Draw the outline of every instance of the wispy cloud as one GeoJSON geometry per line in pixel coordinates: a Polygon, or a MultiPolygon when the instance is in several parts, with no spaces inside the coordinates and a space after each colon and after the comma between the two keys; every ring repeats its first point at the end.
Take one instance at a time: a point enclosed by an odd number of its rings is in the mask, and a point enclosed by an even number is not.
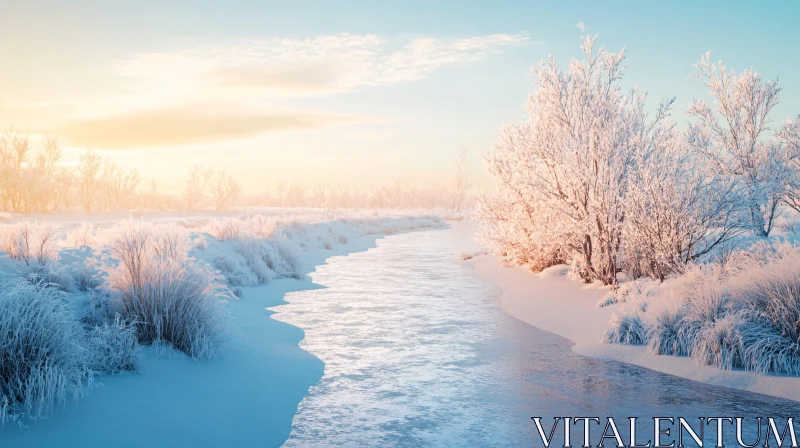
{"type": "Polygon", "coordinates": [[[236,110],[224,106],[206,105],[202,107],[189,107],[161,110],[146,110],[92,119],[71,120],[52,130],[69,144],[107,149],[161,146],[174,146],[217,142],[251,137],[265,132],[282,130],[313,129],[363,120],[356,116],[283,111],[273,112],[254,110],[236,110]]]}
{"type": "Polygon", "coordinates": [[[515,46],[532,43],[525,35],[501,34],[451,39],[424,37],[397,40],[375,35],[336,34],[304,39],[256,39],[224,44],[186,46],[163,51],[133,54],[110,64],[111,75],[116,79],[118,90],[111,96],[80,92],[73,100],[61,101],[58,97],[44,104],[28,103],[0,104],[0,118],[8,116],[25,131],[51,134],[64,139],[70,144],[100,148],[124,148],[181,145],[238,139],[278,130],[319,128],[367,120],[362,116],[345,116],[322,111],[298,112],[285,108],[293,106],[291,99],[340,94],[376,86],[418,81],[445,66],[463,64],[487,58],[515,46]]]}
{"type": "Polygon", "coordinates": [[[117,74],[144,82],[179,84],[185,89],[216,87],[260,88],[266,91],[282,91],[285,95],[316,94],[351,90],[362,86],[398,83],[421,80],[441,67],[476,61],[516,46],[532,42],[525,35],[499,34],[457,39],[416,38],[400,42],[390,41],[378,35],[337,34],[307,39],[267,39],[228,45],[212,45],[158,52],[138,54],[119,63],[116,67],[117,74]]]}

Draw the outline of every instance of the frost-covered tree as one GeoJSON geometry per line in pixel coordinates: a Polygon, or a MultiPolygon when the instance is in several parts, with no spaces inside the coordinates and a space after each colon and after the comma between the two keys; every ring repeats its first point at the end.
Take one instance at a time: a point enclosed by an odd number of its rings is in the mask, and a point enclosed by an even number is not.
{"type": "Polygon", "coordinates": [[[572,60],[565,72],[552,56],[532,70],[538,89],[530,96],[528,106],[529,120],[526,124],[507,126],[494,150],[487,158],[489,170],[500,182],[501,195],[527,195],[537,204],[527,212],[540,214],[533,219],[551,219],[550,226],[571,237],[563,239],[567,249],[580,255],[581,270],[586,276],[608,284],[616,283],[625,213],[624,200],[635,161],[642,153],[651,151],[653,138],[663,127],[672,101],[664,102],[652,119],[644,111],[645,94],[637,90],[625,94],[620,85],[624,52],[614,53],[595,48],[596,36],[582,36],[583,60],[572,60]],[[524,185],[527,192],[521,194],[513,184],[524,185]]]}
{"type": "Polygon", "coordinates": [[[497,191],[480,199],[478,213],[484,224],[483,239],[503,256],[539,269],[571,257],[583,278],[615,283],[617,271],[624,269],[633,277],[645,275],[661,280],[749,228],[759,235],[768,235],[774,225],[781,202],[800,207],[800,123],[791,120],[771,136],[769,114],[777,102],[780,89],[776,81],[765,82],[751,70],[737,75],[720,64],[711,64],[708,54],[694,67],[716,100],[713,107],[703,102],[693,102],[688,113],[698,119],[683,133],[668,117],[674,99],[663,102],[651,117],[644,111],[645,94],[637,90],[624,94],[619,84],[624,54],[594,49],[596,37],[582,37],[583,60],[571,62],[565,71],[551,57],[533,69],[537,89],[529,98],[527,123],[505,127],[495,148],[486,158],[489,172],[497,182],[497,191]]]}
{"type": "Polygon", "coordinates": [[[690,126],[689,134],[692,145],[722,172],[739,181],[740,200],[749,215],[748,226],[757,235],[768,236],[773,228],[778,212],[778,206],[784,198],[788,187],[791,183],[790,155],[781,140],[768,135],[771,122],[770,113],[778,103],[781,89],[777,79],[766,81],[752,69],[737,73],[721,64],[711,62],[710,53],[706,53],[694,66],[696,70],[695,75],[707,86],[714,101],[713,106],[704,101],[696,101],[690,105],[689,114],[698,120],[690,126]]]}
{"type": "Polygon", "coordinates": [[[132,195],[139,183],[139,178],[138,173],[135,169],[131,169],[127,172],[123,171],[114,163],[106,159],[103,164],[101,179],[105,201],[107,208],[111,210],[119,210],[123,205],[128,197],[132,195]]]}
{"type": "Polygon", "coordinates": [[[65,167],[58,167],[55,171],[53,179],[54,191],[52,210],[57,211],[61,208],[69,208],[71,203],[71,199],[73,195],[73,191],[75,187],[75,174],[72,170],[65,167]]]}
{"type": "Polygon", "coordinates": [[[312,191],[312,199],[314,207],[324,208],[326,207],[327,189],[327,185],[323,182],[317,182],[314,187],[312,191]]]}
{"type": "Polygon", "coordinates": [[[299,207],[305,205],[306,199],[306,194],[305,187],[302,183],[298,182],[293,182],[289,187],[286,194],[287,198],[287,202],[289,206],[295,207],[299,207]]]}
{"type": "Polygon", "coordinates": [[[77,184],[80,203],[86,213],[93,211],[101,184],[100,175],[103,161],[101,156],[95,152],[87,149],[80,157],[79,163],[77,169],[77,184]]]}
{"type": "Polygon", "coordinates": [[[716,247],[737,235],[741,229],[741,218],[736,181],[720,173],[710,164],[698,162],[688,144],[684,134],[673,129],[665,129],[658,135],[654,136],[652,150],[641,155],[631,176],[625,198],[625,216],[623,262],[625,269],[634,277],[645,275],[663,281],[668,274],[682,271],[685,265],[707,254],[716,247]]]}
{"type": "Polygon", "coordinates": [[[61,166],[61,149],[56,140],[48,137],[44,138],[38,145],[31,141],[27,136],[21,135],[12,130],[0,135],[0,209],[22,213],[33,212],[45,212],[55,207],[64,193],[59,184],[59,178],[65,168],[61,166]]]}
{"type": "Polygon", "coordinates": [[[190,169],[183,194],[183,198],[185,203],[186,209],[192,211],[196,210],[205,195],[205,191],[213,175],[213,171],[209,169],[203,169],[198,165],[193,165],[190,169]]]}
{"type": "Polygon", "coordinates": [[[238,199],[242,192],[242,188],[238,181],[231,175],[224,171],[219,171],[214,181],[211,185],[211,193],[215,201],[215,206],[217,210],[227,210],[233,207],[238,199]]]}
{"type": "Polygon", "coordinates": [[[463,148],[459,151],[455,161],[455,168],[451,188],[452,201],[449,207],[452,211],[460,212],[465,200],[467,194],[472,185],[468,178],[467,180],[466,168],[467,152],[465,148],[463,148]]]}
{"type": "Polygon", "coordinates": [[[800,115],[794,120],[788,120],[778,133],[778,138],[786,153],[791,161],[790,166],[791,172],[786,193],[783,199],[785,204],[797,211],[800,211],[800,115]]]}

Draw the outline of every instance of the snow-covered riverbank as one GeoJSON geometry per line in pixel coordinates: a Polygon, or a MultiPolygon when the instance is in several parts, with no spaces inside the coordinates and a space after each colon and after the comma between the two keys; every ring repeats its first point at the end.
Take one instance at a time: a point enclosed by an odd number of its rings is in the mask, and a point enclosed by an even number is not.
{"type": "Polygon", "coordinates": [[[575,343],[573,350],[580,354],[625,362],[681,377],[714,385],[739,389],[800,401],[800,377],[768,376],[742,371],[724,371],[710,366],[698,365],[691,358],[668,356],[657,356],[649,354],[644,347],[601,343],[601,337],[609,327],[609,322],[613,314],[619,311],[617,305],[597,309],[596,304],[608,291],[607,287],[588,285],[566,278],[567,266],[563,265],[552,267],[537,275],[522,267],[509,268],[501,266],[497,258],[489,255],[481,255],[466,262],[475,267],[476,275],[496,285],[502,292],[502,307],[511,315],[531,325],[569,339],[575,343]]]}
{"type": "MultiPolygon", "coordinates": [[[[188,236],[192,243],[189,262],[216,268],[220,281],[224,281],[240,295],[223,300],[226,325],[225,342],[211,359],[192,359],[177,350],[142,346],[134,371],[100,376],[79,401],[59,406],[45,419],[32,422],[22,418],[27,428],[9,422],[0,430],[0,446],[48,447],[53,446],[125,446],[136,447],[209,446],[280,446],[288,436],[295,411],[311,385],[322,377],[324,366],[321,361],[298,346],[305,334],[300,328],[272,319],[272,307],[286,303],[283,299],[287,292],[324,287],[308,281],[307,275],[331,256],[344,255],[374,247],[377,239],[398,232],[447,226],[437,218],[424,216],[361,217],[320,218],[299,222],[293,220],[263,231],[273,236],[257,238],[217,237],[189,225],[188,236]],[[285,245],[296,259],[291,271],[282,273],[279,259],[273,267],[262,266],[249,258],[251,249],[257,253],[261,243],[276,238],[285,245]]],[[[65,247],[58,251],[62,271],[73,273],[76,249],[65,247]]],[[[6,274],[24,274],[24,266],[2,253],[0,260],[6,274]]],[[[87,293],[66,285],[65,300],[72,301],[87,293]]],[[[104,238],[98,238],[98,243],[89,245],[96,254],[103,250],[104,238]]],[[[231,221],[218,222],[217,230],[224,233],[231,221]]],[[[254,223],[242,220],[243,228],[254,223]]],[[[78,260],[83,265],[88,256],[78,260]]]]}

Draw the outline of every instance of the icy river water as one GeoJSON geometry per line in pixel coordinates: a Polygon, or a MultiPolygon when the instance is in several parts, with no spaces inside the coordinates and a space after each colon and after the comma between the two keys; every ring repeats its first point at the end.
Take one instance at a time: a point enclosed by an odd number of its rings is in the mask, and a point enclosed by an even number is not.
{"type": "MultiPolygon", "coordinates": [[[[330,259],[312,274],[313,281],[326,287],[287,294],[288,305],[277,307],[275,317],[305,330],[301,347],[325,362],[324,375],[299,405],[286,446],[460,446],[541,446],[531,416],[543,416],[548,431],[554,416],[612,416],[622,423],[621,431],[627,441],[627,417],[682,416],[747,416],[799,416],[800,403],[698,383],[626,364],[580,356],[570,351],[570,341],[519,322],[502,311],[497,288],[473,275],[471,267],[459,262],[457,254],[474,245],[469,226],[461,223],[452,229],[401,234],[381,239],[372,250],[330,259]]],[[[755,426],[745,424],[746,443],[755,441],[755,426]]],[[[574,427],[573,444],[579,447],[583,433],[581,427],[574,427]]],[[[716,427],[706,428],[706,439],[712,441],[716,427]]],[[[652,435],[652,428],[643,431],[645,442],[652,435]]]]}

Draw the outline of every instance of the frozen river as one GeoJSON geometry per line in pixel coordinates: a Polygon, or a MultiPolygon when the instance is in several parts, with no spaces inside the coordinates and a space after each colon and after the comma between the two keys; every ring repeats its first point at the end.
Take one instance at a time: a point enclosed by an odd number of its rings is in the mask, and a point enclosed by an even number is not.
{"type": "MultiPolygon", "coordinates": [[[[694,382],[625,364],[580,356],[570,351],[570,341],[532,327],[507,315],[500,307],[497,288],[471,274],[471,267],[457,262],[458,254],[474,244],[468,224],[458,224],[455,229],[409,233],[380,239],[376,249],[331,259],[312,274],[313,280],[326,288],[289,293],[274,317],[303,329],[306,335],[300,346],[325,362],[324,375],[299,405],[286,446],[477,446],[541,446],[531,416],[543,416],[549,428],[552,416],[613,416],[626,425],[626,417],[681,416],[799,416],[799,403],[694,382]]],[[[582,431],[574,436],[574,445],[580,445],[582,431]]],[[[713,437],[714,428],[707,427],[706,439],[713,437]]]]}

